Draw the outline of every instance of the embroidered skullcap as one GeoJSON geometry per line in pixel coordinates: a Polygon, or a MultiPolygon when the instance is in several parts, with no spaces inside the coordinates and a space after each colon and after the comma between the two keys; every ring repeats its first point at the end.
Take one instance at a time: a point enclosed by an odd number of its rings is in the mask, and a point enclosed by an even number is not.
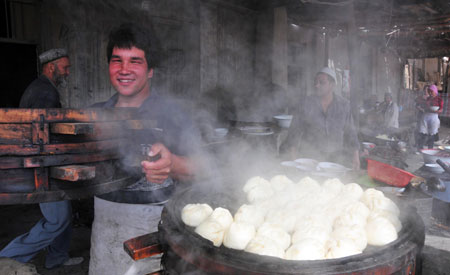
{"type": "Polygon", "coordinates": [[[41,64],[42,65],[49,62],[56,60],[63,57],[68,57],[68,54],[66,49],[62,48],[53,48],[55,49],[51,49],[44,52],[39,55],[39,60],[41,64]]]}

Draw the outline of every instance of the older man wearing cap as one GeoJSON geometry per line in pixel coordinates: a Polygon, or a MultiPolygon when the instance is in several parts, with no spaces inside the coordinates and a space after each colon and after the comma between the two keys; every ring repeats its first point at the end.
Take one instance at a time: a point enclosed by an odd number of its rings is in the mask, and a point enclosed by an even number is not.
{"type": "Polygon", "coordinates": [[[386,129],[393,128],[399,128],[399,124],[398,120],[399,116],[399,109],[397,105],[393,100],[392,93],[388,92],[386,92],[384,96],[384,101],[379,105],[378,110],[382,117],[381,116],[381,120],[383,123],[383,127],[388,128],[386,129]]]}
{"type": "Polygon", "coordinates": [[[299,104],[286,139],[280,149],[282,153],[288,153],[293,157],[303,156],[323,160],[333,161],[342,163],[346,165],[351,161],[353,169],[359,169],[360,164],[359,159],[359,143],[356,130],[353,121],[351,113],[350,105],[348,100],[334,93],[336,85],[336,75],[333,69],[326,67],[318,72],[315,77],[315,93],[303,99],[299,104]]]}
{"type": "MultiPolygon", "coordinates": [[[[82,263],[83,257],[69,258],[68,252],[71,238],[72,224],[72,210],[70,201],[59,201],[39,204],[43,217],[29,232],[17,237],[13,240],[4,248],[0,252],[0,257],[6,257],[11,258],[23,263],[28,262],[43,249],[47,249],[47,253],[45,261],[45,267],[49,269],[62,265],[72,265],[82,263]]],[[[39,58],[42,68],[42,74],[28,86],[21,99],[20,103],[20,107],[25,108],[61,108],[60,98],[57,87],[64,83],[69,73],[69,69],[70,63],[66,49],[52,49],[41,54],[39,58]]]]}
{"type": "Polygon", "coordinates": [[[39,56],[39,60],[42,66],[42,74],[29,85],[22,96],[19,107],[24,108],[61,108],[60,97],[57,87],[65,87],[69,72],[70,62],[66,49],[52,49],[43,53],[39,56]]]}

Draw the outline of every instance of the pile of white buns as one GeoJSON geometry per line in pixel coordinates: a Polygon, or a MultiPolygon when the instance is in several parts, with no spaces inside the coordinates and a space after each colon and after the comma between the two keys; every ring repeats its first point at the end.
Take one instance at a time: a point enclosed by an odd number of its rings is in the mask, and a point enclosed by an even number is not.
{"type": "Polygon", "coordinates": [[[397,239],[397,233],[403,228],[399,218],[400,211],[396,204],[380,191],[371,188],[364,191],[357,183],[344,184],[338,179],[328,179],[321,184],[307,176],[296,183],[284,175],[277,175],[269,180],[258,176],[250,178],[243,187],[249,203],[241,206],[233,216],[229,210],[219,207],[213,209],[207,204],[188,204],[182,210],[181,216],[184,223],[195,228],[196,233],[209,240],[217,247],[223,245],[229,248],[291,260],[315,260],[339,258],[359,254],[369,245],[378,246],[385,245],[397,239]]]}

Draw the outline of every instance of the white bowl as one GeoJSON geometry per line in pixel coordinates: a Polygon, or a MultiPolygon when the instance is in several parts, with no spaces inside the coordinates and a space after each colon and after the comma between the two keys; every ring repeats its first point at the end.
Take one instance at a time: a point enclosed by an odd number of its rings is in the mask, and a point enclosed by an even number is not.
{"type": "Polygon", "coordinates": [[[339,164],[331,162],[320,162],[319,164],[318,162],[317,169],[318,171],[334,173],[343,173],[351,170],[351,169],[339,164]]]}
{"type": "Polygon", "coordinates": [[[215,138],[216,137],[221,138],[225,137],[228,133],[228,129],[226,128],[218,128],[214,129],[215,138]]]}
{"type": "Polygon", "coordinates": [[[294,161],[284,161],[279,164],[286,167],[297,167],[298,165],[299,164],[294,161]]]}
{"type": "Polygon", "coordinates": [[[438,111],[440,107],[438,106],[432,106],[431,105],[430,110],[434,111],[438,111]]]}
{"type": "Polygon", "coordinates": [[[307,171],[312,171],[316,170],[316,168],[319,162],[313,159],[305,158],[300,158],[293,161],[299,165],[295,166],[300,170],[307,171]]]}
{"type": "Polygon", "coordinates": [[[293,117],[292,115],[277,115],[273,117],[277,122],[278,126],[282,128],[289,128],[293,117]]]}
{"type": "Polygon", "coordinates": [[[368,142],[362,142],[364,148],[368,150],[369,150],[373,149],[376,145],[374,143],[368,142]]]}

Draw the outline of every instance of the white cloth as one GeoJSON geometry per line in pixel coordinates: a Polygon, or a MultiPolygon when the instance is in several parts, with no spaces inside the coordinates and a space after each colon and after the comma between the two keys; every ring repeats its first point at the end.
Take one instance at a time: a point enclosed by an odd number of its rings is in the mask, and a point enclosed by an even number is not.
{"type": "Polygon", "coordinates": [[[129,239],[153,232],[157,232],[157,226],[160,220],[163,205],[147,204],[130,204],[111,202],[94,196],[94,201],[95,215],[92,227],[89,272],[90,275],[118,275],[145,274],[160,270],[160,264],[161,256],[156,256],[135,261],[124,251],[123,242],[129,239]]]}
{"type": "Polygon", "coordinates": [[[434,135],[438,133],[438,130],[440,126],[440,121],[437,113],[425,113],[422,117],[419,128],[419,132],[423,134],[434,135]]]}

